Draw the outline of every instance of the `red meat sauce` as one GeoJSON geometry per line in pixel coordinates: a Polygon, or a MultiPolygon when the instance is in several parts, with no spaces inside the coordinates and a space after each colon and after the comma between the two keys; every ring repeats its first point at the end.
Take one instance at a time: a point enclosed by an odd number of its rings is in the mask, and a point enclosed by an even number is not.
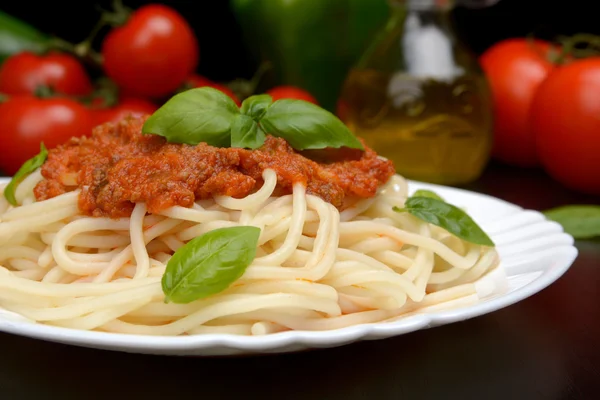
{"type": "Polygon", "coordinates": [[[284,139],[268,136],[263,146],[255,150],[213,147],[203,143],[196,146],[167,143],[163,137],[140,133],[146,117],[126,119],[117,124],[106,124],[96,127],[90,137],[73,138],[63,145],[51,150],[41,172],[45,179],[36,186],[34,193],[39,202],[79,188],[79,209],[86,215],[116,218],[130,216],[136,202],[145,202],[149,213],[156,213],[173,206],[191,207],[195,200],[210,198],[216,194],[242,198],[256,191],[262,184],[262,172],[270,167],[278,175],[277,195],[290,194],[295,183],[306,185],[307,193],[315,195],[339,208],[343,207],[346,196],[366,198],[375,196],[378,188],[395,173],[393,163],[378,157],[374,151],[368,148],[364,151],[347,149],[305,152],[301,153],[293,150],[284,139]]]}

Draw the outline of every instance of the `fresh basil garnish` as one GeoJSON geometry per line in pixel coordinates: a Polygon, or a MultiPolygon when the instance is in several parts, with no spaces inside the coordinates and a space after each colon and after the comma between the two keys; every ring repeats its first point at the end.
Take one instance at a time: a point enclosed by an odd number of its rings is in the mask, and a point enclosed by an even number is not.
{"type": "Polygon", "coordinates": [[[416,217],[424,221],[440,227],[452,234],[463,240],[476,244],[494,247],[493,241],[489,237],[477,224],[469,215],[462,210],[441,200],[429,197],[413,197],[407,199],[404,208],[393,207],[394,211],[401,212],[407,212],[416,217]]]}
{"type": "Polygon", "coordinates": [[[345,124],[332,114],[320,107],[309,102],[299,100],[283,99],[275,102],[268,108],[260,123],[264,130],[270,134],[283,138],[295,149],[299,150],[346,147],[364,150],[362,144],[352,133],[345,124]]]}
{"type": "Polygon", "coordinates": [[[15,191],[19,183],[29,175],[43,165],[48,156],[48,152],[43,142],[40,145],[40,153],[25,162],[18,170],[4,190],[4,196],[11,205],[16,206],[18,205],[15,196],[15,191]]]}
{"type": "Polygon", "coordinates": [[[364,150],[362,144],[336,116],[316,105],[305,101],[285,99],[273,102],[270,95],[254,95],[243,101],[241,111],[228,96],[213,88],[203,87],[185,91],[173,96],[146,121],[142,129],[144,134],[156,134],[164,137],[170,142],[194,145],[203,142],[216,147],[241,147],[255,149],[264,143],[265,135],[268,134],[285,139],[294,149],[299,150],[347,147],[364,150]],[[248,117],[258,125],[252,124],[248,118],[239,118],[240,115],[248,117]]]}
{"type": "Polygon", "coordinates": [[[235,119],[231,127],[231,147],[247,148],[252,149],[256,149],[260,147],[264,144],[266,137],[264,132],[257,122],[247,115],[240,114],[235,119]]]}
{"type": "Polygon", "coordinates": [[[267,108],[274,102],[271,96],[267,94],[262,95],[255,95],[248,98],[243,101],[241,107],[241,113],[248,116],[252,117],[255,121],[259,121],[263,117],[266,112],[267,108]]]}
{"type": "Polygon", "coordinates": [[[432,191],[424,189],[419,189],[411,196],[414,197],[426,197],[436,199],[444,202],[443,198],[436,193],[432,191]]]}
{"type": "Polygon", "coordinates": [[[230,137],[231,125],[236,117],[240,112],[238,107],[232,99],[220,91],[209,87],[191,89],[175,95],[147,119],[142,129],[143,134],[155,134],[165,137],[168,142],[181,143],[193,145],[203,142],[213,146],[222,147],[229,147],[231,141],[230,137]]]}
{"type": "Polygon", "coordinates": [[[246,269],[255,258],[258,241],[261,232],[259,228],[250,226],[238,226],[234,227],[216,229],[193,239],[177,250],[167,264],[166,270],[162,278],[162,288],[165,295],[165,302],[171,302],[184,304],[216,294],[224,290],[243,275],[246,269]]]}
{"type": "Polygon", "coordinates": [[[559,207],[544,211],[544,215],[549,219],[561,224],[565,232],[577,239],[588,239],[600,237],[600,206],[592,205],[569,205],[559,207]]]}

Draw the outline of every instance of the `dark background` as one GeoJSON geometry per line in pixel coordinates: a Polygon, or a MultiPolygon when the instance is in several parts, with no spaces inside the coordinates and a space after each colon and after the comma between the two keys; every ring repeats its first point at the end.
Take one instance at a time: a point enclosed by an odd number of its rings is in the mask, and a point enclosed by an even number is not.
{"type": "MultiPolygon", "coordinates": [[[[599,320],[600,252],[597,241],[578,241],[579,257],[566,275],[546,290],[518,304],[472,320],[380,341],[370,341],[334,349],[279,356],[230,359],[175,358],[140,356],[59,345],[0,333],[0,399],[14,399],[119,399],[127,396],[127,390],[144,399],[238,398],[269,397],[269,393],[288,399],[424,399],[525,399],[574,400],[599,398],[600,372],[599,320]]],[[[600,19],[592,7],[600,0],[543,1],[539,0],[500,0],[499,5],[483,10],[455,9],[454,16],[460,34],[473,51],[479,54],[498,40],[535,33],[544,38],[577,32],[600,33],[600,19]]],[[[201,52],[199,71],[210,78],[223,81],[252,75],[254,68],[241,43],[241,33],[228,9],[228,0],[182,0],[161,2],[178,9],[189,21],[199,37],[201,52]]],[[[543,209],[571,203],[592,203],[598,200],[568,191],[538,170],[530,171],[493,165],[478,182],[467,188],[502,198],[526,208],[543,209]]],[[[59,0],[49,1],[3,0],[0,9],[19,17],[45,31],[75,42],[84,39],[99,16],[92,0],[70,2],[59,0]]],[[[124,0],[127,5],[134,8],[149,2],[124,0]]],[[[98,1],[106,7],[110,1],[98,1]]]]}
{"type": "MultiPolygon", "coordinates": [[[[591,33],[600,33],[600,25],[597,13],[593,11],[593,6],[598,4],[598,0],[558,0],[553,2],[545,0],[500,0],[498,4],[486,9],[468,9],[461,7],[454,9],[453,16],[460,35],[473,51],[479,54],[495,42],[504,38],[523,36],[534,33],[540,37],[549,39],[556,35],[584,32],[591,33]]],[[[255,65],[244,49],[241,32],[229,10],[229,0],[191,0],[155,1],[123,0],[124,4],[132,8],[155,2],[166,4],[176,9],[185,16],[199,37],[201,62],[197,71],[216,81],[228,81],[238,77],[249,78],[255,70],[255,65]]],[[[83,40],[97,21],[99,14],[96,5],[108,8],[112,1],[88,0],[79,2],[62,0],[37,2],[23,1],[2,1],[0,9],[32,24],[41,30],[74,42],[83,40]]]]}

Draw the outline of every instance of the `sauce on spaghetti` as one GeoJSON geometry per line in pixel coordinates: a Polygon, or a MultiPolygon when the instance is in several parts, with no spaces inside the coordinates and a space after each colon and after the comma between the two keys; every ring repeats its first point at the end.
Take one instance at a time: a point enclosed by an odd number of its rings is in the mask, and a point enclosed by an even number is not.
{"type": "Polygon", "coordinates": [[[308,193],[317,196],[339,208],[343,206],[344,198],[348,196],[366,198],[375,196],[378,188],[388,180],[395,172],[392,162],[379,158],[373,150],[365,146],[365,152],[348,149],[305,152],[297,152],[282,139],[268,136],[264,145],[260,149],[218,148],[203,144],[195,146],[167,143],[163,137],[155,135],[143,135],[140,130],[146,118],[130,118],[115,124],[97,126],[90,137],[73,138],[65,144],[49,151],[49,156],[41,171],[44,178],[36,187],[34,192],[38,202],[80,188],[79,207],[83,213],[94,216],[125,217],[130,216],[136,202],[145,202],[149,213],[156,213],[175,205],[189,207],[197,200],[219,195],[242,198],[256,191],[262,184],[262,173],[266,168],[275,170],[278,177],[277,194],[290,194],[294,183],[305,184],[308,193]]]}

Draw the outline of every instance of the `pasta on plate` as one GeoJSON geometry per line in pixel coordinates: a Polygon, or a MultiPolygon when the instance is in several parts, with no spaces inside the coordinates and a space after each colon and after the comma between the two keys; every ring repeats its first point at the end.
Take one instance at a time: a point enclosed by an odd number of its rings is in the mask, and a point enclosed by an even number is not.
{"type": "MultiPolygon", "coordinates": [[[[387,161],[368,152],[349,161],[319,162],[289,147],[284,158],[277,158],[271,137],[257,149],[224,149],[235,153],[226,168],[202,177],[184,171],[193,152],[210,149],[205,145],[172,144],[155,135],[143,135],[140,131],[145,119],[133,120],[97,128],[91,138],[77,139],[50,151],[48,160],[14,185],[14,201],[8,198],[5,184],[0,197],[0,306],[39,323],[75,329],[131,334],[178,336],[211,333],[261,335],[290,330],[328,330],[387,320],[412,313],[456,307],[478,301],[475,282],[499,266],[499,258],[494,246],[467,240],[411,210],[407,181],[387,167],[387,161]],[[129,171],[130,181],[118,183],[118,172],[138,161],[161,156],[161,166],[174,162],[162,175],[140,167],[138,176],[129,171]],[[256,238],[232,236],[228,242],[220,236],[237,227],[258,227],[256,238]],[[104,164],[92,163],[97,162],[99,150],[107,153],[104,164]],[[127,189],[127,183],[139,188],[142,184],[146,194],[127,189]],[[119,151],[135,142],[137,147],[120,155],[119,151]],[[249,257],[246,266],[235,251],[249,257]],[[212,179],[225,174],[220,186],[212,179]],[[350,171],[347,179],[343,179],[342,169],[350,171]],[[288,171],[301,171],[291,179],[288,171]]],[[[455,208],[448,208],[438,221],[460,212],[455,208]]],[[[221,159],[218,152],[202,159],[221,159]]]]}

